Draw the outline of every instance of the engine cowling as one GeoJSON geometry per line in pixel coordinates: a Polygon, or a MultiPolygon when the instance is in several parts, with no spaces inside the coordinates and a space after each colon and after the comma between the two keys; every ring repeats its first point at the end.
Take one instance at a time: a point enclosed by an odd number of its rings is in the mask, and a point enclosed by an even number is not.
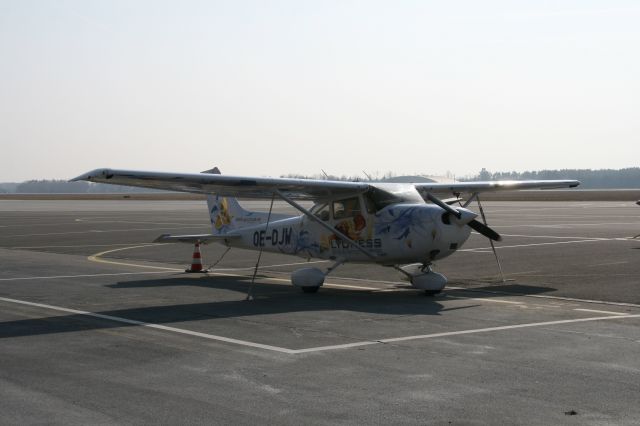
{"type": "Polygon", "coordinates": [[[325,278],[325,273],[321,270],[317,268],[304,268],[294,271],[291,275],[291,281],[294,286],[299,287],[317,287],[322,286],[325,278]]]}

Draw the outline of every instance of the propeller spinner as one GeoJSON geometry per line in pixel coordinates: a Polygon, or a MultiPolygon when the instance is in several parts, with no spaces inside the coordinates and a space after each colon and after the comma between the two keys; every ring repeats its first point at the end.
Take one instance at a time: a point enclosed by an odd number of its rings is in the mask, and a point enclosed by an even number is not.
{"type": "MultiPolygon", "coordinates": [[[[495,231],[486,225],[474,218],[465,223],[477,232],[493,241],[501,241],[502,237],[495,231]]],[[[469,217],[463,213],[469,211],[465,209],[459,210],[449,205],[431,194],[427,194],[427,198],[433,203],[437,205],[458,219],[463,219],[463,215],[469,217]]]]}

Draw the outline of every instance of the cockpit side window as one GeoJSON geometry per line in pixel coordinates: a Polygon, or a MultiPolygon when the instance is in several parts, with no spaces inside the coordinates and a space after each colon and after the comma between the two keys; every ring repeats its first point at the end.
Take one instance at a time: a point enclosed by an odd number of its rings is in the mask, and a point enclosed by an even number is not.
{"type": "Polygon", "coordinates": [[[341,219],[354,217],[361,214],[361,209],[358,197],[353,197],[345,199],[334,201],[333,204],[333,215],[334,219],[341,219]]]}
{"type": "Polygon", "coordinates": [[[311,211],[315,216],[324,221],[326,221],[330,219],[330,215],[329,204],[327,203],[323,203],[315,206],[311,209],[311,211]]]}

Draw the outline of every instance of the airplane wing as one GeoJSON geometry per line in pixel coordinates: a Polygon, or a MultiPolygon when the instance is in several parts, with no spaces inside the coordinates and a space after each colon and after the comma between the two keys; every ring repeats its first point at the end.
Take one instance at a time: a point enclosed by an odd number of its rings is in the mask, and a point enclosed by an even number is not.
{"type": "Polygon", "coordinates": [[[223,196],[228,196],[254,198],[271,198],[274,190],[278,190],[290,198],[301,200],[315,200],[336,195],[349,195],[364,192],[370,188],[368,183],[280,178],[267,178],[200,173],[175,173],[109,169],[96,169],[75,178],[70,181],[87,181],[174,191],[196,193],[213,193],[223,196]]]}
{"type": "Polygon", "coordinates": [[[394,194],[417,190],[423,198],[429,193],[475,193],[491,191],[565,188],[578,186],[581,182],[574,180],[491,181],[479,182],[399,184],[389,183],[377,183],[279,178],[268,178],[201,173],[179,173],[108,169],[93,170],[71,180],[76,181],[82,180],[103,183],[184,192],[209,194],[213,193],[223,196],[254,198],[271,198],[276,189],[291,199],[306,200],[316,200],[330,197],[363,193],[373,188],[394,194]]]}
{"type": "Polygon", "coordinates": [[[576,180],[530,180],[526,181],[488,181],[470,182],[448,183],[420,183],[414,184],[416,188],[421,194],[432,193],[475,193],[495,191],[521,190],[530,189],[549,189],[572,188],[576,187],[581,183],[576,180]]]}

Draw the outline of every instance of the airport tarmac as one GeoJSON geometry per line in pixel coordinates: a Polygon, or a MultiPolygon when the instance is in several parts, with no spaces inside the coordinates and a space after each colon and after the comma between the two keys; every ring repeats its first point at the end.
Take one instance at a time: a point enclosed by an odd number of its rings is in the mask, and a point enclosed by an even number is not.
{"type": "MultiPolygon", "coordinates": [[[[212,424],[511,424],[632,425],[640,423],[640,237],[640,208],[631,202],[486,202],[489,224],[504,236],[497,250],[508,282],[501,282],[495,260],[486,239],[474,233],[460,252],[438,263],[434,269],[450,277],[448,289],[433,299],[407,286],[393,269],[370,265],[343,265],[333,273],[318,294],[304,294],[289,284],[288,273],[307,263],[305,259],[264,253],[253,293],[255,300],[244,301],[258,253],[234,249],[207,275],[183,274],[193,249],[190,245],[149,243],[161,233],[208,233],[208,214],[202,201],[117,201],[1,200],[0,205],[0,407],[3,424],[212,424]]],[[[203,247],[204,264],[212,264],[224,251],[224,246],[203,247]]],[[[266,210],[267,202],[247,202],[246,207],[266,210]]],[[[291,211],[277,203],[276,211],[291,211]]]]}

